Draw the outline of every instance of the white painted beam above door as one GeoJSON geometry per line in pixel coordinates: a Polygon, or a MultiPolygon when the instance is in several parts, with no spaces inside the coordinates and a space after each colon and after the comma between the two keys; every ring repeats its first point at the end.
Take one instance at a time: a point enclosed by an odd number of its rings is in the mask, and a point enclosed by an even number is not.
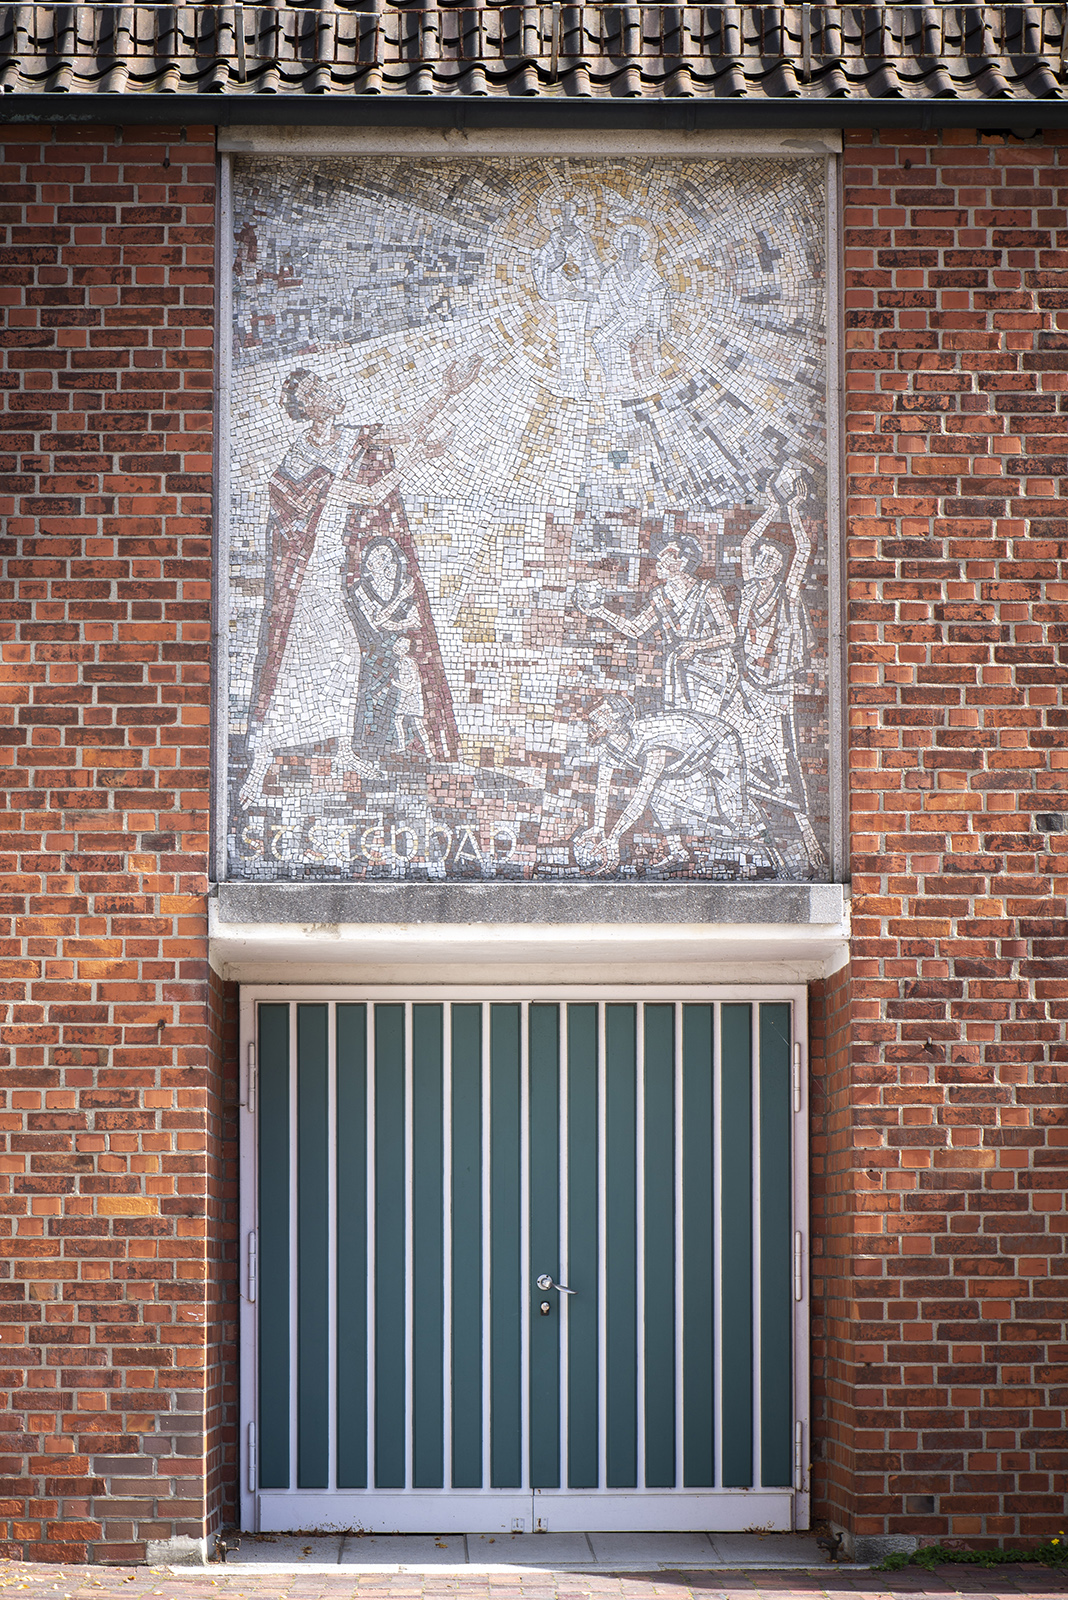
{"type": "Polygon", "coordinates": [[[849,889],[839,884],[520,885],[475,883],[437,888],[386,883],[360,885],[221,884],[209,901],[209,944],[211,964],[222,977],[243,982],[293,981],[296,967],[307,981],[391,984],[467,982],[476,974],[483,983],[808,982],[836,971],[849,957],[849,889]]]}

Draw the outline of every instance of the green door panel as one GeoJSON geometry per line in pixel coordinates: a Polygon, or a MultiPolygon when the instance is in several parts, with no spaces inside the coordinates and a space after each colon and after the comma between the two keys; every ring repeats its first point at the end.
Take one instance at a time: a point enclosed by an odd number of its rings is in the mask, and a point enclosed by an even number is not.
{"type": "Polygon", "coordinates": [[[791,1490],[793,1469],[794,1397],[792,1005],[753,999],[662,1001],[264,1001],[257,1009],[258,1483],[262,1490],[459,1492],[791,1490]]]}
{"type": "Polygon", "coordinates": [[[279,1404],[277,1397],[289,1396],[290,1384],[290,1107],[289,1005],[266,1004],[258,1006],[258,1378],[260,1395],[272,1401],[259,1407],[259,1484],[266,1489],[290,1487],[290,1410],[288,1402],[279,1404]]]}
{"type": "Polygon", "coordinates": [[[328,1011],[326,1005],[297,1005],[297,1258],[298,1412],[297,1485],[301,1488],[326,1488],[329,1480],[328,1443],[328,1359],[329,1337],[328,1294],[328,1051],[328,1011]]]}

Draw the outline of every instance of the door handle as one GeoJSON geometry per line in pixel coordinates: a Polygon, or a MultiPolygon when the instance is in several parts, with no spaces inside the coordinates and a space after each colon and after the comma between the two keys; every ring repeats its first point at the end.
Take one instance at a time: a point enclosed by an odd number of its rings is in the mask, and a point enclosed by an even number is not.
{"type": "Polygon", "coordinates": [[[536,1284],[539,1289],[543,1291],[550,1289],[554,1289],[567,1296],[578,1292],[554,1281],[550,1274],[541,1274],[536,1280],[536,1284]]]}

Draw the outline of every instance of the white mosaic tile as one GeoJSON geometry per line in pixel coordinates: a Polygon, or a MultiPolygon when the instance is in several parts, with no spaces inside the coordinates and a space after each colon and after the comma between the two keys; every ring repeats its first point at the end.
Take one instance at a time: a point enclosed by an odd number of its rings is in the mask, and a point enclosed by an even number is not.
{"type": "Polygon", "coordinates": [[[230,876],[243,879],[483,878],[822,878],[828,875],[826,485],[822,162],[798,161],[268,160],[235,161],[234,363],[230,398],[230,876]]]}

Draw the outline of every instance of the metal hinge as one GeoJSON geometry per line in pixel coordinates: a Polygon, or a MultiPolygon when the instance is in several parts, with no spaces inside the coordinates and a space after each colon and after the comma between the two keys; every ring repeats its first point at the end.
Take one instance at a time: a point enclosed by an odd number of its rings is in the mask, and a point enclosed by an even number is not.
{"type": "Polygon", "coordinates": [[[255,1494],[257,1487],[256,1431],[255,1422],[249,1422],[247,1431],[248,1493],[255,1494]]]}
{"type": "Polygon", "coordinates": [[[255,1303],[257,1287],[257,1236],[255,1232],[250,1232],[248,1239],[247,1274],[247,1298],[250,1303],[255,1303]]]}
{"type": "Polygon", "coordinates": [[[246,1106],[249,1112],[254,1114],[257,1083],[256,1045],[250,1042],[248,1046],[246,1106]]]}
{"type": "Polygon", "coordinates": [[[803,1297],[803,1240],[801,1230],[796,1230],[794,1236],[794,1300],[800,1302],[803,1297]]]}
{"type": "Polygon", "coordinates": [[[792,1084],[793,1094],[793,1108],[795,1113],[801,1112],[802,1106],[802,1067],[801,1046],[799,1042],[794,1042],[793,1049],[792,1084]]]}

